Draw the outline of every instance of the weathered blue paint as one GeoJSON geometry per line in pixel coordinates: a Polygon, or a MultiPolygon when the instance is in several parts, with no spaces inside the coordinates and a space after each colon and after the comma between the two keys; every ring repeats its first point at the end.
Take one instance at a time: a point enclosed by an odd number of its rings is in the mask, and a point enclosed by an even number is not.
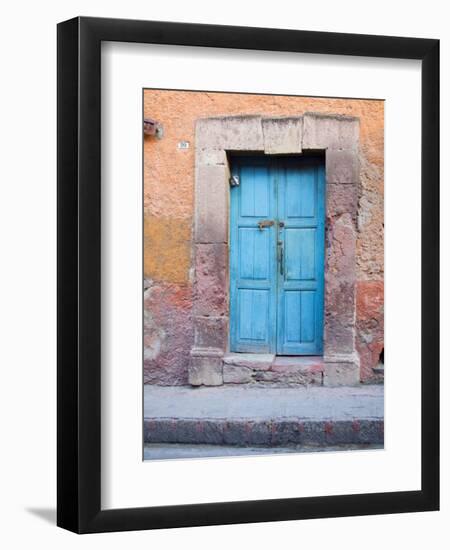
{"type": "Polygon", "coordinates": [[[323,353],[323,303],[324,281],[324,262],[325,180],[323,163],[307,158],[292,158],[277,163],[276,179],[278,186],[278,219],[284,223],[284,227],[279,228],[278,238],[284,253],[283,266],[279,266],[278,277],[277,353],[281,355],[314,355],[323,353]]]}
{"type": "Polygon", "coordinates": [[[231,306],[230,325],[231,351],[262,352],[274,351],[276,346],[277,272],[275,243],[277,230],[275,225],[259,230],[258,221],[275,219],[277,209],[273,167],[262,157],[236,161],[233,165],[232,170],[239,178],[240,186],[231,188],[230,238],[231,247],[230,256],[230,300],[231,306]]]}
{"type": "Polygon", "coordinates": [[[282,355],[321,354],[323,350],[324,233],[325,180],[323,163],[320,159],[303,157],[289,158],[241,157],[232,162],[233,175],[238,175],[240,185],[231,189],[230,242],[230,347],[233,352],[270,352],[282,355]],[[273,225],[260,229],[257,222],[274,221],[273,225]]]}

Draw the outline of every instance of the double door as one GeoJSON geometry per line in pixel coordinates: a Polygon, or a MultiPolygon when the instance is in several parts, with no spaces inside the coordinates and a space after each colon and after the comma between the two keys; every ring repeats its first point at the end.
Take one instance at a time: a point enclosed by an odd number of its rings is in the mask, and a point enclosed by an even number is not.
{"type": "Polygon", "coordinates": [[[230,349],[235,352],[272,353],[279,355],[319,355],[323,353],[324,233],[325,227],[325,175],[323,158],[313,157],[236,157],[232,164],[233,186],[230,193],[230,349]]]}

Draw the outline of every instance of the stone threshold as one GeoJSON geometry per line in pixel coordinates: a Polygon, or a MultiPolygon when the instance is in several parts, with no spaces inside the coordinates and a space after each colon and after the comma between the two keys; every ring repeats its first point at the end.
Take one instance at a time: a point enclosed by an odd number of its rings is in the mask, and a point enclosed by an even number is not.
{"type": "Polygon", "coordinates": [[[273,354],[238,353],[228,353],[223,356],[223,384],[236,384],[269,383],[295,385],[293,384],[308,385],[323,385],[324,360],[322,356],[277,356],[273,354]]]}

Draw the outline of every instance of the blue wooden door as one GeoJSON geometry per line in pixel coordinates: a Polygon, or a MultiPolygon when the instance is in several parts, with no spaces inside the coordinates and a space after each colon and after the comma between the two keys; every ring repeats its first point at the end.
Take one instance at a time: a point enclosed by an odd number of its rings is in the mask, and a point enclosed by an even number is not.
{"type": "Polygon", "coordinates": [[[278,187],[278,217],[279,221],[278,240],[279,255],[278,270],[278,278],[277,353],[281,355],[317,355],[323,353],[323,303],[324,281],[324,208],[325,182],[323,165],[316,160],[302,159],[288,159],[278,164],[276,176],[278,187]]]}
{"type": "Polygon", "coordinates": [[[324,220],[325,185],[323,164],[319,159],[295,158],[240,157],[233,162],[232,171],[240,185],[231,188],[230,246],[230,349],[236,352],[270,352],[282,355],[321,354],[323,350],[324,220]]]}
{"type": "Polygon", "coordinates": [[[277,229],[275,222],[277,208],[274,166],[261,157],[236,160],[232,165],[233,174],[239,178],[239,186],[231,187],[230,241],[231,245],[230,258],[230,304],[231,308],[230,321],[231,350],[238,352],[276,352],[277,279],[276,242],[277,229]],[[266,222],[267,226],[260,229],[258,223],[266,222]]]}

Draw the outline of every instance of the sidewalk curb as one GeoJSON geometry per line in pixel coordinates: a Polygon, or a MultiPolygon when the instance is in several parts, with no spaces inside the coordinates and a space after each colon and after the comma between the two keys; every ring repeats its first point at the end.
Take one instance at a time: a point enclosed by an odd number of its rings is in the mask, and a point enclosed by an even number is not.
{"type": "Polygon", "coordinates": [[[380,419],[360,419],[334,421],[330,420],[317,420],[285,419],[263,420],[236,419],[232,420],[220,419],[207,419],[145,418],[144,423],[144,443],[173,443],[235,445],[244,446],[248,445],[269,446],[276,446],[293,444],[300,445],[318,445],[322,446],[352,444],[384,444],[384,421],[380,419]]]}

